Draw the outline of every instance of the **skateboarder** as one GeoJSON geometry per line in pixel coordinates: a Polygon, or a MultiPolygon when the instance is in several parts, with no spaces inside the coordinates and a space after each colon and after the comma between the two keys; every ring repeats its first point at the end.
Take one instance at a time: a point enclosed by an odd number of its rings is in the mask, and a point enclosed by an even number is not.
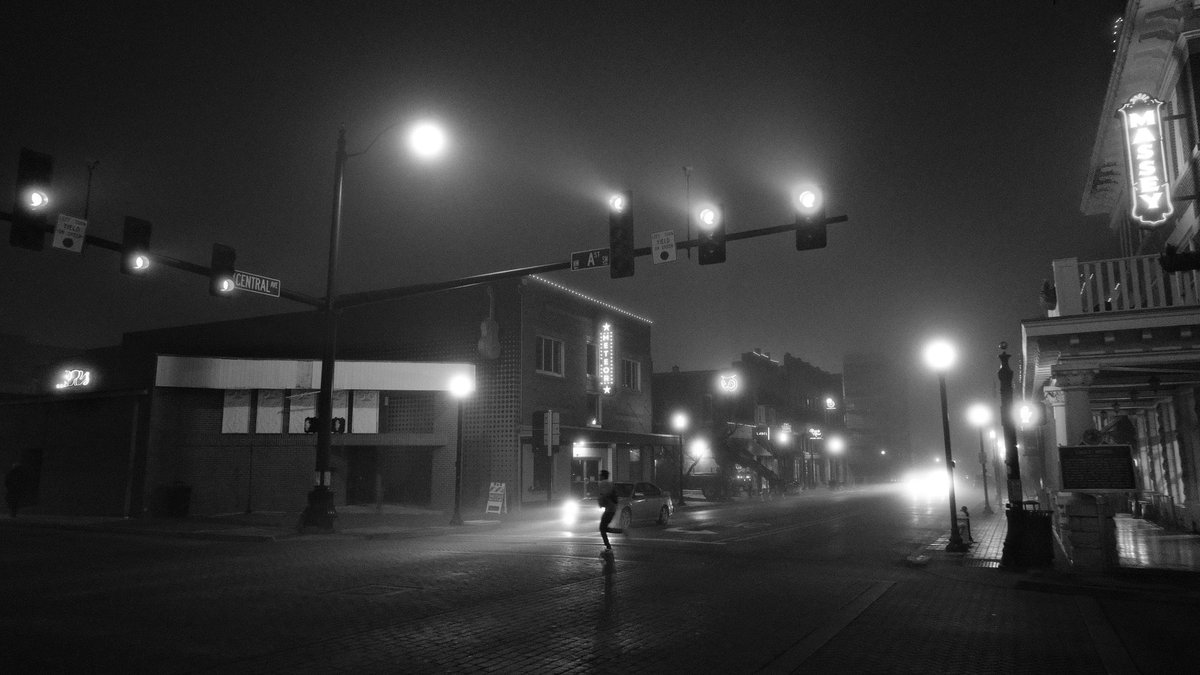
{"type": "Polygon", "coordinates": [[[599,473],[600,480],[598,484],[597,499],[603,511],[600,521],[599,528],[605,547],[601,557],[612,557],[612,548],[608,536],[608,532],[623,533],[622,529],[608,527],[616,514],[619,499],[613,482],[609,480],[609,472],[602,469],[599,473]]]}

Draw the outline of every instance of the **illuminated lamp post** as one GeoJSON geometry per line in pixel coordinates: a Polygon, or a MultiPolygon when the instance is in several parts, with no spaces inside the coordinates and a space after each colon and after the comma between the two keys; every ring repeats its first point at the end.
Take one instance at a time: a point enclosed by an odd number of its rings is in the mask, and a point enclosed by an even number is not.
{"type": "Polygon", "coordinates": [[[944,340],[935,340],[927,345],[924,351],[924,357],[927,365],[938,374],[946,467],[949,480],[949,504],[951,531],[946,550],[952,552],[964,552],[969,548],[963,541],[957,525],[957,508],[954,483],[954,463],[952,455],[949,422],[945,373],[952,366],[956,359],[956,351],[952,344],[944,340]]]}
{"type": "Polygon", "coordinates": [[[843,438],[839,436],[831,436],[826,443],[826,447],[832,457],[831,472],[830,479],[834,486],[837,486],[839,482],[844,482],[844,457],[845,443],[843,438]],[[841,476],[841,481],[836,480],[834,476],[841,476]]]}
{"type": "Polygon", "coordinates": [[[984,427],[990,423],[991,419],[990,409],[984,404],[978,403],[971,406],[968,410],[968,419],[970,423],[978,428],[980,449],[979,456],[982,471],[983,489],[985,500],[984,514],[993,514],[988,495],[987,470],[988,458],[984,443],[984,427]]]}
{"type": "Polygon", "coordinates": [[[462,464],[463,436],[463,421],[464,399],[473,393],[475,386],[474,379],[462,373],[452,378],[449,383],[448,390],[450,394],[457,402],[457,422],[456,445],[455,474],[454,509],[450,525],[462,525],[463,521],[460,514],[461,498],[462,464]]]}
{"type": "MultiPolygon", "coordinates": [[[[399,126],[399,122],[386,128],[378,134],[364,150],[354,153],[347,153],[345,128],[340,129],[335,156],[334,189],[329,243],[326,294],[323,311],[324,333],[320,385],[317,402],[317,443],[315,469],[315,484],[308,496],[308,502],[301,519],[301,526],[331,531],[336,517],[331,479],[330,460],[332,425],[332,405],[337,336],[337,322],[335,310],[336,278],[341,226],[344,169],[347,159],[367,153],[383,135],[399,126]]],[[[411,128],[408,138],[409,148],[420,158],[427,159],[439,156],[446,145],[445,133],[436,125],[430,122],[421,122],[411,128]]]]}
{"type": "Polygon", "coordinates": [[[685,459],[684,446],[684,435],[690,424],[690,420],[688,414],[682,411],[676,411],[672,416],[671,421],[672,429],[677,433],[679,444],[679,497],[677,502],[677,506],[685,506],[686,504],[684,497],[684,463],[685,459]]]}

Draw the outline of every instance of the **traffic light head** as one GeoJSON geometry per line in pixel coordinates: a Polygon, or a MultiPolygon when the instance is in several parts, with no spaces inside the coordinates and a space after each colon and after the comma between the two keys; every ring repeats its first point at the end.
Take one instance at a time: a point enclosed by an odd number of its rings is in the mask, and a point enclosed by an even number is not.
{"type": "Polygon", "coordinates": [[[42,250],[44,243],[44,235],[48,228],[48,209],[53,166],[53,158],[49,155],[22,148],[20,153],[16,186],[16,195],[10,232],[10,245],[33,250],[42,250]]]}
{"type": "Polygon", "coordinates": [[[125,218],[122,243],[121,272],[127,274],[143,272],[149,268],[151,261],[149,253],[149,246],[152,226],[150,222],[129,216],[125,218]]]}
{"type": "Polygon", "coordinates": [[[233,278],[236,253],[232,247],[220,244],[213,244],[210,271],[210,294],[220,296],[229,295],[235,288],[233,278]]]}
{"type": "Polygon", "coordinates": [[[824,196],[820,189],[811,186],[807,186],[800,189],[797,193],[795,203],[797,211],[796,250],[809,250],[823,248],[827,246],[827,228],[825,220],[825,211],[824,196]]]}
{"type": "Polygon", "coordinates": [[[703,207],[698,215],[700,234],[699,233],[698,254],[699,264],[704,265],[722,263],[726,261],[726,239],[725,226],[721,211],[715,207],[703,207]]]}
{"type": "Polygon", "coordinates": [[[610,265],[610,278],[621,278],[633,276],[635,270],[634,233],[631,206],[631,193],[627,191],[613,196],[609,199],[610,265]]]}

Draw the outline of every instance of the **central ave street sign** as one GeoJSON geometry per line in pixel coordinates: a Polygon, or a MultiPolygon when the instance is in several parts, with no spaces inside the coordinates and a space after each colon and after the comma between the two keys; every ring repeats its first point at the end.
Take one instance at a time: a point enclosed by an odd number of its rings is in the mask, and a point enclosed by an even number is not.
{"type": "Polygon", "coordinates": [[[280,298],[280,281],[276,279],[271,278],[247,272],[235,270],[233,277],[234,286],[238,289],[280,298]]]}
{"type": "Polygon", "coordinates": [[[601,267],[606,267],[610,265],[610,248],[602,248],[587,251],[575,252],[571,254],[571,271],[577,271],[583,269],[587,269],[601,267]]]}

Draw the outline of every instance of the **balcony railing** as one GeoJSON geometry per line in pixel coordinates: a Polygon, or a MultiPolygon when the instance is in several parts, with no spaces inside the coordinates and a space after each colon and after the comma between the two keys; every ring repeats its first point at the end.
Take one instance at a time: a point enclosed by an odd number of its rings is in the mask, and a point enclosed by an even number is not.
{"type": "Polygon", "coordinates": [[[1053,265],[1057,306],[1047,311],[1050,317],[1188,306],[1200,306],[1200,271],[1190,271],[1169,273],[1162,271],[1157,254],[1080,263],[1076,258],[1054,260],[1053,265]]]}

